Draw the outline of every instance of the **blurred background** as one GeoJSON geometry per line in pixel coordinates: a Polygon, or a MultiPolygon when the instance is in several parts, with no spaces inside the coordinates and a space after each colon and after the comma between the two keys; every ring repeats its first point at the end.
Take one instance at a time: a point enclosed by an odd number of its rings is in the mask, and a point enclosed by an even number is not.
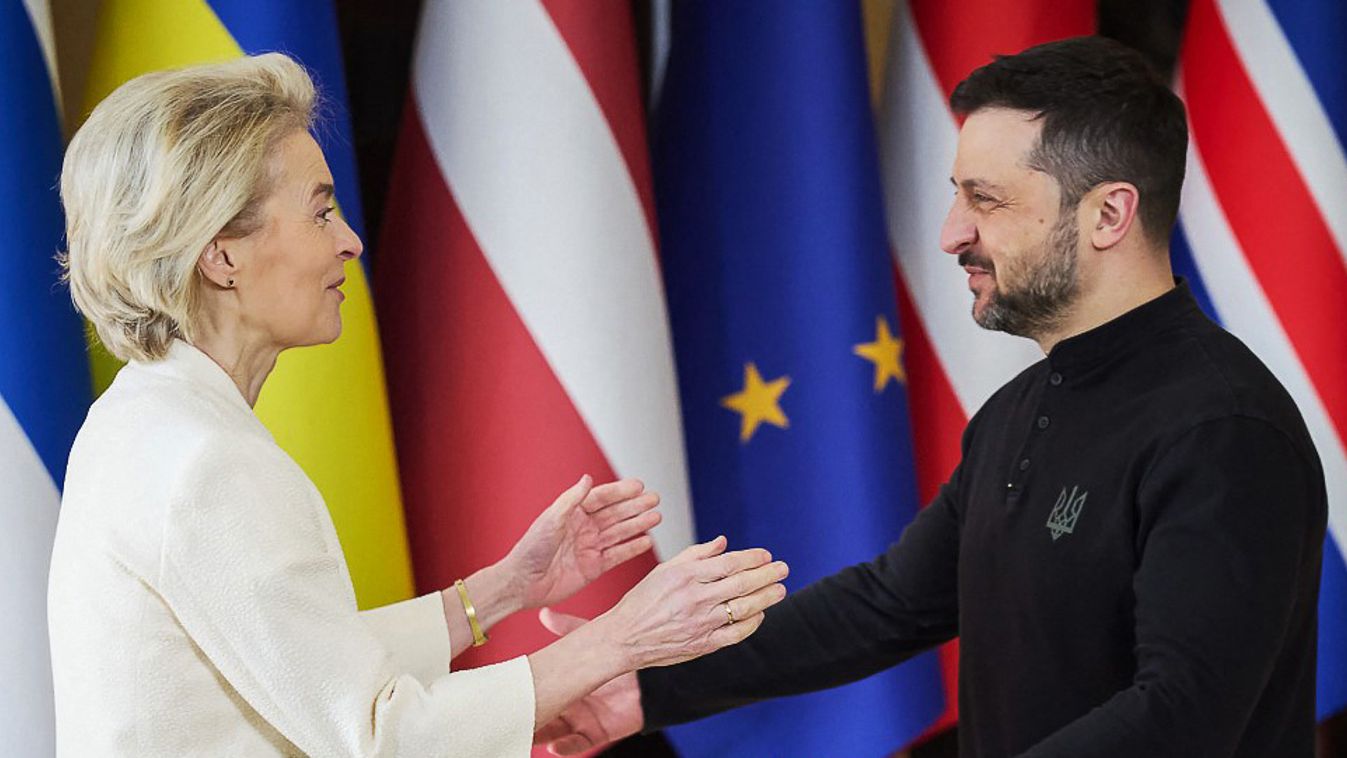
{"type": "MultiPolygon", "coordinates": [[[[0,71],[0,221],[9,234],[10,275],[0,290],[0,456],[5,618],[0,621],[0,737],[15,756],[52,754],[44,605],[46,567],[69,440],[119,365],[86,335],[55,275],[62,225],[56,193],[62,146],[98,101],[124,81],[147,71],[279,49],[309,67],[325,96],[318,134],[336,179],[339,209],[367,243],[361,265],[349,273],[342,339],[284,355],[256,412],[321,489],[331,509],[363,608],[438,589],[503,554],[537,513],[580,474],[641,477],[666,497],[655,553],[615,572],[564,606],[580,615],[600,613],[652,565],[697,538],[727,533],[733,545],[762,544],[792,564],[792,589],[882,551],[955,466],[962,426],[994,389],[1041,355],[1027,341],[980,332],[968,317],[962,272],[937,249],[958,125],[944,103],[955,84],[992,56],[1065,36],[1102,33],[1141,50],[1188,102],[1192,144],[1174,260],[1210,315],[1248,342],[1295,395],[1323,457],[1332,503],[1322,591],[1319,682],[1320,756],[1347,755],[1343,712],[1347,702],[1347,367],[1343,346],[1347,192],[1347,5],[1335,0],[863,0],[427,0],[0,0],[0,43],[13,54],[0,71]]],[[[955,755],[955,643],[883,675],[833,691],[767,703],[614,746],[609,755],[758,756],[955,755]]],[[[489,645],[459,659],[477,665],[530,651],[550,638],[533,617],[501,624],[489,645]]]]}

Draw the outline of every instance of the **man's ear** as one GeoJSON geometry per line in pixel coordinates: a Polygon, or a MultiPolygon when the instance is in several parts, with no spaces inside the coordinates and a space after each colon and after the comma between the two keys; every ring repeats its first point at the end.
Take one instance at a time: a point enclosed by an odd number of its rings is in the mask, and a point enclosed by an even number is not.
{"type": "Polygon", "coordinates": [[[204,278],[219,287],[225,289],[237,287],[238,272],[233,257],[218,237],[209,243],[203,250],[198,260],[197,267],[204,278]]]}
{"type": "Polygon", "coordinates": [[[1095,249],[1102,250],[1111,248],[1125,238],[1132,226],[1136,223],[1139,200],[1139,192],[1133,184],[1125,182],[1110,182],[1094,188],[1088,196],[1091,200],[1088,207],[1093,209],[1092,227],[1089,231],[1090,242],[1095,249]]]}

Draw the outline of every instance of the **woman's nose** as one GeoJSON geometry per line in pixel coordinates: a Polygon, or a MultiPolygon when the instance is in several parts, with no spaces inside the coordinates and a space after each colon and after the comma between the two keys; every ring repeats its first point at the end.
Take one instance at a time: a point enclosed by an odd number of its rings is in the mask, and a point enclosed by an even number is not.
{"type": "Polygon", "coordinates": [[[343,225],[345,233],[340,255],[345,259],[357,259],[363,252],[363,244],[360,238],[343,218],[340,222],[343,225]]]}

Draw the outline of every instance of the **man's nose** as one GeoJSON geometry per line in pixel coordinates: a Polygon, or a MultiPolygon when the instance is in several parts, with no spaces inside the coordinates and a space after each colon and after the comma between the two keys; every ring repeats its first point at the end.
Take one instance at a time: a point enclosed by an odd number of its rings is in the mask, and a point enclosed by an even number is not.
{"type": "Polygon", "coordinates": [[[970,213],[961,207],[960,200],[956,198],[948,212],[941,230],[940,245],[941,249],[948,253],[957,255],[965,251],[977,241],[977,227],[970,213]]]}

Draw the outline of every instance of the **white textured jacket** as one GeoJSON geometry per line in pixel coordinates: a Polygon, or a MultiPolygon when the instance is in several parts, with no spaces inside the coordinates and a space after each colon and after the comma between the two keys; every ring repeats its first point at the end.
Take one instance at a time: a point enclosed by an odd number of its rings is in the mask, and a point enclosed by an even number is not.
{"type": "Polygon", "coordinates": [[[306,475],[276,444],[224,371],[202,352],[178,340],[162,362],[129,364],[91,409],[71,452],[49,579],[49,619],[55,688],[58,755],[65,756],[527,756],[535,714],[531,672],[525,658],[451,674],[448,630],[438,593],[372,611],[358,612],[349,572],[325,503],[306,475]]]}

